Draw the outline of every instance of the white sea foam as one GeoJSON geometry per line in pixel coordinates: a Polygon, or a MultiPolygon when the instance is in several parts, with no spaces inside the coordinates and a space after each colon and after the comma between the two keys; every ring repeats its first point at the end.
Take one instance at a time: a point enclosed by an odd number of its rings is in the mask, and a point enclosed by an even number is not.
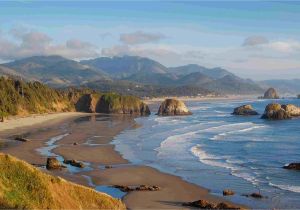
{"type": "Polygon", "coordinates": [[[300,193],[300,186],[283,185],[278,184],[274,184],[270,182],[269,181],[269,185],[274,187],[277,188],[284,190],[293,192],[298,193],[300,193]]]}
{"type": "Polygon", "coordinates": [[[219,162],[224,158],[209,154],[202,149],[201,145],[198,144],[198,145],[192,147],[190,150],[192,153],[194,155],[199,158],[200,162],[204,163],[204,164],[212,166],[225,168],[230,169],[235,169],[232,165],[225,162],[219,162]]]}
{"type": "Polygon", "coordinates": [[[229,169],[231,173],[231,175],[238,177],[250,182],[254,185],[258,185],[259,181],[256,177],[242,170],[244,168],[237,166],[244,163],[242,161],[232,160],[227,159],[230,157],[226,157],[222,156],[222,157],[209,154],[202,149],[201,145],[197,145],[191,148],[192,155],[193,154],[200,159],[199,160],[199,161],[207,165],[229,169]],[[220,161],[225,160],[225,163],[220,161]]]}
{"type": "Polygon", "coordinates": [[[162,155],[163,153],[174,152],[172,151],[178,152],[179,150],[184,148],[188,146],[187,145],[188,140],[194,137],[198,131],[190,131],[192,132],[182,133],[184,134],[173,135],[168,137],[163,141],[161,142],[159,147],[155,149],[154,150],[158,152],[158,155],[162,155]]]}
{"type": "Polygon", "coordinates": [[[225,136],[237,134],[242,133],[250,132],[250,131],[262,128],[264,128],[267,126],[263,125],[252,124],[254,123],[250,124],[253,126],[247,128],[237,129],[221,133],[218,134],[212,137],[211,140],[220,140],[224,138],[225,136]]]}

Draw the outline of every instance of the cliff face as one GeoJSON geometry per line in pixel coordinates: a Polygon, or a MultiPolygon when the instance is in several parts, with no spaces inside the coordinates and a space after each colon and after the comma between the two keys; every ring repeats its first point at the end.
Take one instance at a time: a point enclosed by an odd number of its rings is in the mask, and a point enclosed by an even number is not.
{"type": "Polygon", "coordinates": [[[96,106],[99,99],[99,95],[93,94],[85,94],[81,96],[75,104],[75,107],[76,111],[83,112],[91,113],[95,113],[96,111],[96,106]]]}
{"type": "Polygon", "coordinates": [[[0,199],[0,209],[16,209],[14,208],[23,209],[125,209],[125,205],[121,201],[103,193],[99,193],[92,189],[69,182],[63,179],[46,174],[25,162],[17,159],[11,156],[0,153],[0,199]]]}
{"type": "Polygon", "coordinates": [[[125,114],[129,114],[145,116],[150,115],[150,111],[148,106],[139,99],[137,97],[131,96],[123,96],[113,93],[108,93],[110,94],[106,94],[102,95],[96,106],[96,112],[100,113],[104,113],[125,114]]]}
{"type": "Polygon", "coordinates": [[[269,88],[265,93],[263,98],[268,99],[279,99],[279,96],[277,92],[274,88],[269,88]]]}
{"type": "Polygon", "coordinates": [[[188,115],[192,114],[188,109],[185,104],[181,101],[176,99],[166,99],[160,106],[157,114],[161,116],[165,116],[180,115],[188,115]]]}

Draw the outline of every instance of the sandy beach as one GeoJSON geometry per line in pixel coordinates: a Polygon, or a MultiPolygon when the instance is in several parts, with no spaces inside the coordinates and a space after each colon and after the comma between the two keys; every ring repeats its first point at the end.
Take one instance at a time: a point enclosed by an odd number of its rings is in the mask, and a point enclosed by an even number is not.
{"type": "Polygon", "coordinates": [[[1,149],[0,152],[8,153],[32,164],[45,164],[47,157],[38,152],[37,149],[44,148],[49,139],[58,135],[67,134],[64,138],[56,142],[56,148],[50,151],[67,159],[74,159],[79,161],[88,162],[91,170],[77,173],[71,173],[67,170],[55,171],[46,172],[60,176],[71,181],[88,186],[90,184],[85,177],[89,176],[95,186],[104,185],[104,186],[123,185],[156,185],[162,188],[158,191],[137,191],[131,192],[123,197],[123,201],[129,209],[172,209],[176,208],[183,209],[182,202],[188,202],[203,199],[216,203],[224,201],[230,203],[221,197],[217,197],[210,194],[208,190],[193,184],[187,182],[178,177],[161,172],[151,167],[132,165],[114,150],[114,146],[110,143],[116,135],[126,129],[133,129],[137,126],[132,117],[128,116],[104,115],[96,116],[92,114],[70,113],[65,113],[61,114],[54,114],[43,116],[37,116],[7,121],[1,127],[1,138],[10,139],[12,135],[26,134],[26,138],[31,140],[28,142],[16,142],[14,141],[1,149]],[[105,170],[104,165],[109,165],[113,167],[105,170]]]}

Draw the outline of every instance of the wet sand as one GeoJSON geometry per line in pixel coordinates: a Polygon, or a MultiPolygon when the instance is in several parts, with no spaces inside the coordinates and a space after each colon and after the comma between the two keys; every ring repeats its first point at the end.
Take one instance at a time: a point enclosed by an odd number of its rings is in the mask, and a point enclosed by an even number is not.
{"type": "Polygon", "coordinates": [[[119,154],[110,143],[114,136],[126,129],[133,129],[137,126],[132,117],[128,116],[101,115],[101,117],[96,117],[93,115],[85,117],[73,117],[51,124],[51,126],[47,123],[36,125],[31,125],[23,130],[18,129],[14,130],[10,130],[6,133],[1,132],[1,137],[8,138],[13,134],[20,134],[21,131],[25,132],[27,138],[32,140],[28,142],[18,142],[11,146],[0,149],[0,152],[11,154],[30,163],[39,164],[45,164],[47,158],[40,154],[36,149],[44,147],[46,143],[52,137],[67,133],[68,135],[56,142],[57,147],[51,151],[68,159],[73,159],[90,163],[91,171],[82,171],[78,173],[71,173],[66,169],[59,171],[46,171],[59,176],[71,181],[88,186],[90,183],[83,175],[90,177],[93,182],[94,186],[103,185],[107,186],[118,185],[158,185],[162,189],[159,191],[136,191],[128,193],[123,199],[127,207],[131,209],[145,209],[149,208],[153,209],[178,208],[182,209],[182,202],[188,202],[196,200],[203,199],[213,202],[223,202],[223,198],[210,195],[207,190],[196,185],[184,181],[179,177],[163,173],[153,168],[145,166],[136,166],[132,165],[119,154]],[[112,169],[104,169],[104,165],[112,165],[112,169]],[[77,145],[74,145],[75,141],[77,145]]]}

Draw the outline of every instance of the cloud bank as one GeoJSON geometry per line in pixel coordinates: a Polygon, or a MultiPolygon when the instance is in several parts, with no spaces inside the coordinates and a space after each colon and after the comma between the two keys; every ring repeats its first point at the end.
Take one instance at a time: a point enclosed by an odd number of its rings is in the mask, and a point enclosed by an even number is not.
{"type": "Polygon", "coordinates": [[[14,29],[9,32],[10,37],[0,36],[0,60],[13,60],[32,56],[39,55],[60,55],[68,58],[75,59],[94,57],[99,55],[95,46],[87,42],[75,39],[68,40],[64,43],[57,44],[53,42],[52,38],[46,34],[41,32],[35,31],[23,31],[14,29]]]}

